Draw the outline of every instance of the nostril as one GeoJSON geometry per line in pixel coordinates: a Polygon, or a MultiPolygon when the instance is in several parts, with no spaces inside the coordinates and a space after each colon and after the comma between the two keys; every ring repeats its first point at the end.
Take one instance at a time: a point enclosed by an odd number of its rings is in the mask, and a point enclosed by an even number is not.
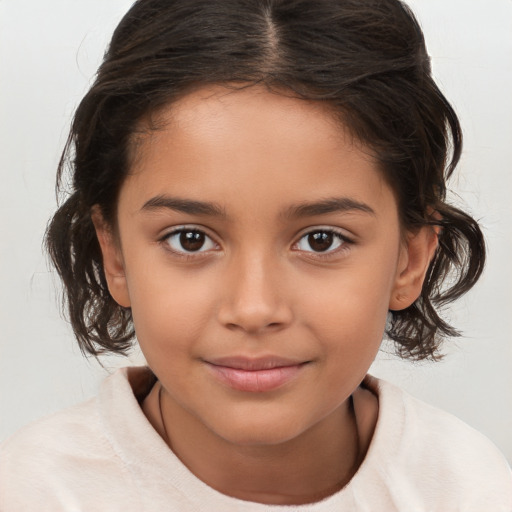
{"type": "Polygon", "coordinates": [[[225,327],[230,330],[242,330],[248,332],[252,332],[268,330],[276,330],[281,329],[285,324],[281,322],[274,322],[266,324],[262,323],[255,324],[251,324],[247,322],[236,323],[232,322],[227,322],[229,323],[225,323],[225,327]]]}

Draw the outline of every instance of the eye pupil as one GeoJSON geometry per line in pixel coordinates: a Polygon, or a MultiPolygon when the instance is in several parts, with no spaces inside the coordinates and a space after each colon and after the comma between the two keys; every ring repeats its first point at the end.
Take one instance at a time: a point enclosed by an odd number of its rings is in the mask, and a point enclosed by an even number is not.
{"type": "Polygon", "coordinates": [[[316,232],[308,235],[308,242],[310,246],[314,251],[318,252],[322,252],[328,250],[332,246],[333,240],[333,233],[325,232],[316,232]]]}
{"type": "Polygon", "coordinates": [[[183,248],[187,251],[196,251],[202,248],[205,242],[205,234],[198,231],[183,231],[180,235],[180,243],[183,248]]]}

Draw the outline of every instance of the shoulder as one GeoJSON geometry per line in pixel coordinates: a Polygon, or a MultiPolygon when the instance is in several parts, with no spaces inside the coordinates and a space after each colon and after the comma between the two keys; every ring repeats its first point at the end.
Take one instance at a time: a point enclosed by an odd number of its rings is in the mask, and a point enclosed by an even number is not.
{"type": "Polygon", "coordinates": [[[504,457],[494,444],[487,437],[452,414],[430,405],[410,395],[404,391],[395,388],[394,393],[398,392],[403,405],[403,412],[404,427],[402,440],[405,444],[425,440],[420,444],[426,457],[431,452],[431,458],[436,459],[441,467],[446,462],[446,469],[453,468],[464,468],[466,474],[471,474],[471,469],[480,474],[484,468],[489,469],[504,470],[506,475],[510,476],[509,469],[504,457]],[[432,452],[432,447],[439,447],[443,451],[433,454],[432,452]]]}
{"type": "Polygon", "coordinates": [[[92,499],[90,495],[97,492],[106,494],[116,486],[116,480],[125,481],[129,477],[121,459],[117,454],[105,430],[101,409],[101,402],[97,397],[88,401],[39,420],[23,428],[0,445],[0,510],[73,510],[92,499]],[[46,505],[41,508],[41,502],[46,505]]]}
{"type": "Polygon", "coordinates": [[[0,468],[4,469],[7,464],[18,466],[28,460],[33,465],[39,458],[47,464],[52,462],[47,456],[78,452],[93,440],[98,438],[99,426],[99,419],[96,398],[43,418],[21,429],[0,445],[1,463],[0,468]]]}
{"type": "Polygon", "coordinates": [[[371,378],[370,383],[379,396],[379,418],[375,435],[384,445],[379,453],[390,461],[389,473],[404,485],[408,485],[411,492],[427,493],[431,500],[447,505],[451,502],[462,510],[507,510],[512,507],[512,473],[505,458],[493,443],[482,434],[453,415],[425,403],[393,385],[381,380],[371,378]],[[463,501],[467,506],[461,507],[463,501]]]}

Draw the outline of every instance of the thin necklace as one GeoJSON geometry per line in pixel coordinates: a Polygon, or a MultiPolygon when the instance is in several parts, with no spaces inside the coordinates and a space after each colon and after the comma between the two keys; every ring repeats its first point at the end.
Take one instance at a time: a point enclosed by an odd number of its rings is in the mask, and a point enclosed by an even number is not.
{"type": "Polygon", "coordinates": [[[162,410],[162,398],[161,400],[163,386],[159,383],[158,398],[159,413],[164,432],[165,437],[164,440],[172,450],[169,436],[167,431],[165,422],[162,410]]]}
{"type": "Polygon", "coordinates": [[[362,461],[360,460],[361,456],[361,446],[360,435],[357,423],[353,394],[350,397],[350,403],[351,415],[353,419],[353,423],[355,435],[356,449],[354,464],[352,470],[352,478],[358,470],[360,465],[362,461]]]}
{"type": "Polygon", "coordinates": [[[342,490],[342,489],[348,485],[357,472],[362,461],[360,460],[361,456],[360,433],[357,425],[357,421],[355,411],[353,395],[351,395],[349,399],[349,410],[352,421],[355,445],[355,451],[353,463],[351,467],[347,471],[343,478],[337,483],[334,489],[334,492],[330,493],[331,495],[342,490]]]}

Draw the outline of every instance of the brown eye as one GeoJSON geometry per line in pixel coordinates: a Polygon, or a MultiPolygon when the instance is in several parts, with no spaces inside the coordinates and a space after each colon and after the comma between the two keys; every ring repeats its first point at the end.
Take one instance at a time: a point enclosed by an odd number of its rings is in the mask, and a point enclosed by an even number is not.
{"type": "Polygon", "coordinates": [[[316,252],[323,252],[327,250],[331,247],[334,238],[333,233],[325,232],[319,232],[308,235],[308,242],[310,247],[316,252]]]}
{"type": "Polygon", "coordinates": [[[174,252],[181,253],[185,253],[202,252],[213,249],[217,246],[210,237],[200,230],[190,229],[179,229],[166,236],[164,240],[174,252]]]}
{"type": "Polygon", "coordinates": [[[301,238],[297,244],[298,249],[302,251],[318,253],[327,252],[333,252],[341,246],[348,242],[348,240],[340,234],[334,231],[328,230],[317,230],[306,234],[301,238]]]}
{"type": "Polygon", "coordinates": [[[197,231],[182,231],[179,238],[181,246],[187,251],[197,251],[203,247],[205,240],[205,234],[197,231]]]}

